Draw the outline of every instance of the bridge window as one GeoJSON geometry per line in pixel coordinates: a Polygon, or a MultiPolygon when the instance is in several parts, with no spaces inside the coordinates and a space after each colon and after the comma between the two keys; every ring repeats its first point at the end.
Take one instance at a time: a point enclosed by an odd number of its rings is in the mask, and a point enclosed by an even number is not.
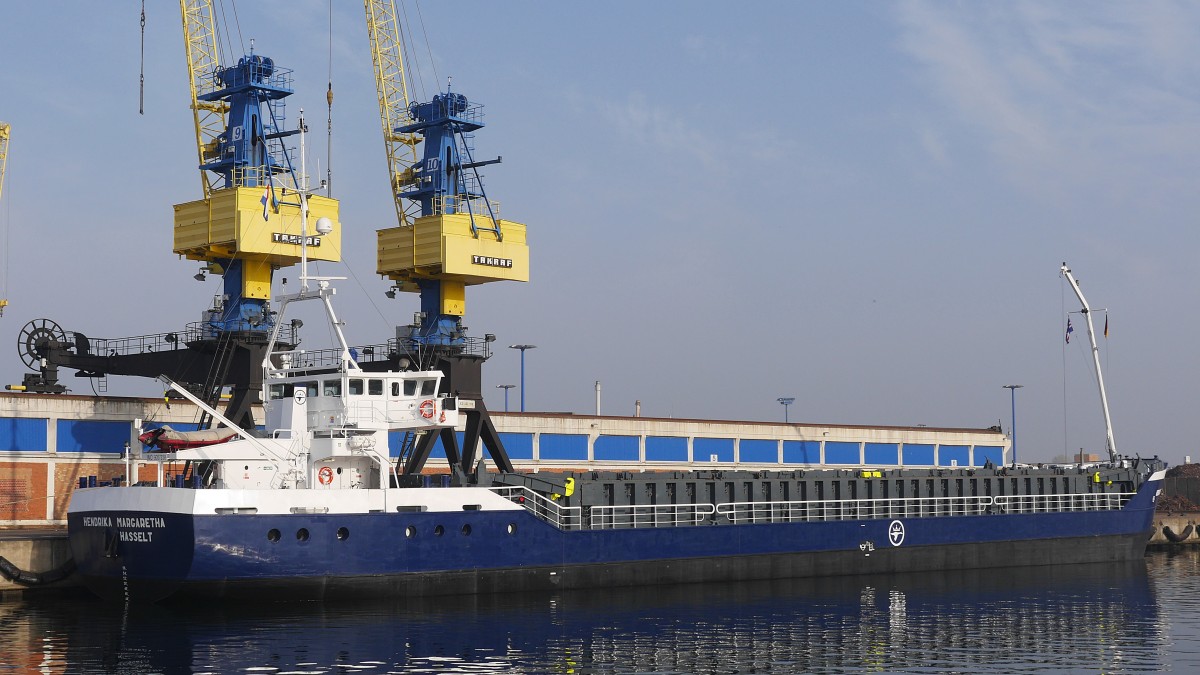
{"type": "Polygon", "coordinates": [[[314,397],[318,395],[318,384],[314,381],[309,382],[304,382],[296,383],[294,387],[306,390],[306,395],[310,397],[314,397]]]}
{"type": "Polygon", "coordinates": [[[422,380],[421,387],[421,394],[424,396],[433,395],[436,391],[436,380],[428,379],[430,380],[422,380]]]}
{"type": "Polygon", "coordinates": [[[292,385],[288,384],[272,384],[269,389],[269,396],[271,400],[276,400],[288,398],[292,395],[292,385]]]}
{"type": "Polygon", "coordinates": [[[361,396],[364,392],[364,383],[362,379],[350,379],[348,383],[348,394],[352,396],[361,396]]]}
{"type": "Polygon", "coordinates": [[[340,397],[342,394],[341,379],[335,379],[333,380],[325,380],[323,384],[323,395],[329,397],[340,397]]]}
{"type": "Polygon", "coordinates": [[[399,397],[400,393],[400,386],[399,382],[391,382],[391,397],[399,397]]]}
{"type": "Polygon", "coordinates": [[[404,385],[404,392],[405,396],[413,396],[416,394],[417,386],[417,381],[413,380],[405,380],[404,385]]]}
{"type": "Polygon", "coordinates": [[[372,396],[383,396],[383,381],[380,379],[370,379],[368,382],[368,394],[372,396]]]}

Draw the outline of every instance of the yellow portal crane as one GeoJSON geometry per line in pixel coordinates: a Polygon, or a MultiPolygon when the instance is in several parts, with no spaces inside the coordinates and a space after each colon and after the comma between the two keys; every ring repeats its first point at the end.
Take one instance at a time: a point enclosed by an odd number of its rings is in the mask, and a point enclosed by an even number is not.
{"type": "Polygon", "coordinates": [[[198,278],[204,279],[207,272],[220,273],[224,280],[224,305],[210,322],[216,331],[266,331],[271,325],[270,299],[273,270],[299,263],[303,240],[309,260],[340,261],[341,237],[337,200],[315,195],[307,196],[308,229],[302,238],[302,207],[296,191],[308,187],[282,141],[300,130],[284,130],[282,100],[291,95],[291,71],[278,67],[271,58],[251,53],[241,57],[235,65],[220,64],[212,0],[180,0],[203,199],[174,206],[174,253],[205,263],[198,278]]]}
{"type": "Polygon", "coordinates": [[[421,294],[421,314],[409,337],[420,346],[459,348],[464,341],[465,286],[504,280],[528,281],[529,261],[524,224],[498,219],[498,206],[484,194],[477,168],[501,160],[475,161],[469,141],[473,132],[483,127],[482,106],[448,90],[421,104],[409,100],[403,65],[404,49],[394,0],[364,0],[364,4],[398,226],[377,231],[377,273],[396,282],[396,290],[421,294]],[[419,157],[416,145],[423,145],[419,157]]]}
{"type": "MultiPolygon", "coordinates": [[[[10,125],[0,121],[0,195],[2,197],[5,174],[10,134],[10,125]]],[[[3,316],[3,312],[8,303],[7,298],[0,298],[0,316],[3,316]]]]}

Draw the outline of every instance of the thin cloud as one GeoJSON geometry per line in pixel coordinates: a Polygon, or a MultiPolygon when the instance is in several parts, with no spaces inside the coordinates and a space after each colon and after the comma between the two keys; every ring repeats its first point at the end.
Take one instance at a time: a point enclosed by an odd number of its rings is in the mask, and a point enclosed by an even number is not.
{"type": "Polygon", "coordinates": [[[713,143],[718,134],[708,133],[685,122],[685,114],[650,103],[644,95],[635,93],[622,103],[606,103],[601,112],[619,131],[636,141],[698,161],[707,169],[718,169],[720,152],[713,143]]]}
{"type": "Polygon", "coordinates": [[[898,6],[899,46],[919,67],[917,80],[975,131],[982,131],[986,148],[1005,165],[1015,182],[1040,191],[1051,181],[1069,180],[1088,183],[1129,182],[1133,176],[1148,173],[1164,151],[1178,159],[1194,153],[1200,142],[1197,108],[1187,76],[1200,54],[1200,13],[1178,5],[1090,5],[1086,13],[1074,6],[1025,3],[947,5],[913,1],[898,6]]]}

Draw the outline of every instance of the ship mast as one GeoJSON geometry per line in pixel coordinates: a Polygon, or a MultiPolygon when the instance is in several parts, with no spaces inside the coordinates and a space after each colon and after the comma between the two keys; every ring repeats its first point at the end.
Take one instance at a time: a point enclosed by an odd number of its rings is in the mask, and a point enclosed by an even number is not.
{"type": "Polygon", "coordinates": [[[1082,306],[1081,312],[1085,318],[1088,336],[1090,341],[1094,368],[1099,389],[1100,398],[1102,405],[1106,431],[1106,444],[1110,462],[1116,462],[1116,447],[1107,397],[1100,363],[1098,346],[1095,337],[1090,307],[1070,269],[1064,261],[1060,270],[1061,274],[1069,283],[1082,306]]]}

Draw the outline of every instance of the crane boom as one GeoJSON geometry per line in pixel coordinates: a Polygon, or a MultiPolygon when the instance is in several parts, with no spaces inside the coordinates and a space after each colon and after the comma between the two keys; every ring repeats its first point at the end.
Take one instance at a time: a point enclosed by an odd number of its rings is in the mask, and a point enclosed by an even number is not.
{"type": "Polygon", "coordinates": [[[407,226],[419,212],[410,202],[400,196],[413,181],[413,173],[410,168],[417,160],[416,146],[421,140],[413,133],[396,133],[397,128],[411,123],[410,104],[404,66],[403,42],[394,0],[364,0],[367,28],[376,82],[381,121],[392,191],[398,222],[402,226],[407,226]]]}
{"type": "Polygon", "coordinates": [[[1081,311],[1085,318],[1091,348],[1094,370],[1101,400],[1106,432],[1106,446],[1110,461],[1116,461],[1117,451],[1111,420],[1107,395],[1100,363],[1098,346],[1095,337],[1094,325],[1091,316],[1091,309],[1069,267],[1064,262],[1060,269],[1060,273],[1068,282],[1078,299],[1082,307],[1081,311]]]}
{"type": "MultiPolygon", "coordinates": [[[[225,126],[225,114],[228,110],[228,104],[222,101],[202,101],[200,96],[214,90],[220,65],[217,51],[213,8],[211,0],[180,0],[188,67],[191,102],[194,120],[199,165],[204,165],[213,160],[218,138],[225,126]]],[[[208,200],[216,185],[217,177],[202,170],[201,175],[204,199],[208,200]]]]}
{"type": "MultiPolygon", "coordinates": [[[[10,134],[10,125],[0,121],[0,196],[2,196],[5,174],[10,134]]],[[[0,297],[0,316],[2,316],[4,309],[8,304],[7,299],[0,297]]],[[[7,254],[5,262],[7,268],[7,254]]]]}
{"type": "Polygon", "coordinates": [[[10,135],[10,125],[0,121],[0,195],[2,195],[5,174],[6,160],[10,135]]]}

